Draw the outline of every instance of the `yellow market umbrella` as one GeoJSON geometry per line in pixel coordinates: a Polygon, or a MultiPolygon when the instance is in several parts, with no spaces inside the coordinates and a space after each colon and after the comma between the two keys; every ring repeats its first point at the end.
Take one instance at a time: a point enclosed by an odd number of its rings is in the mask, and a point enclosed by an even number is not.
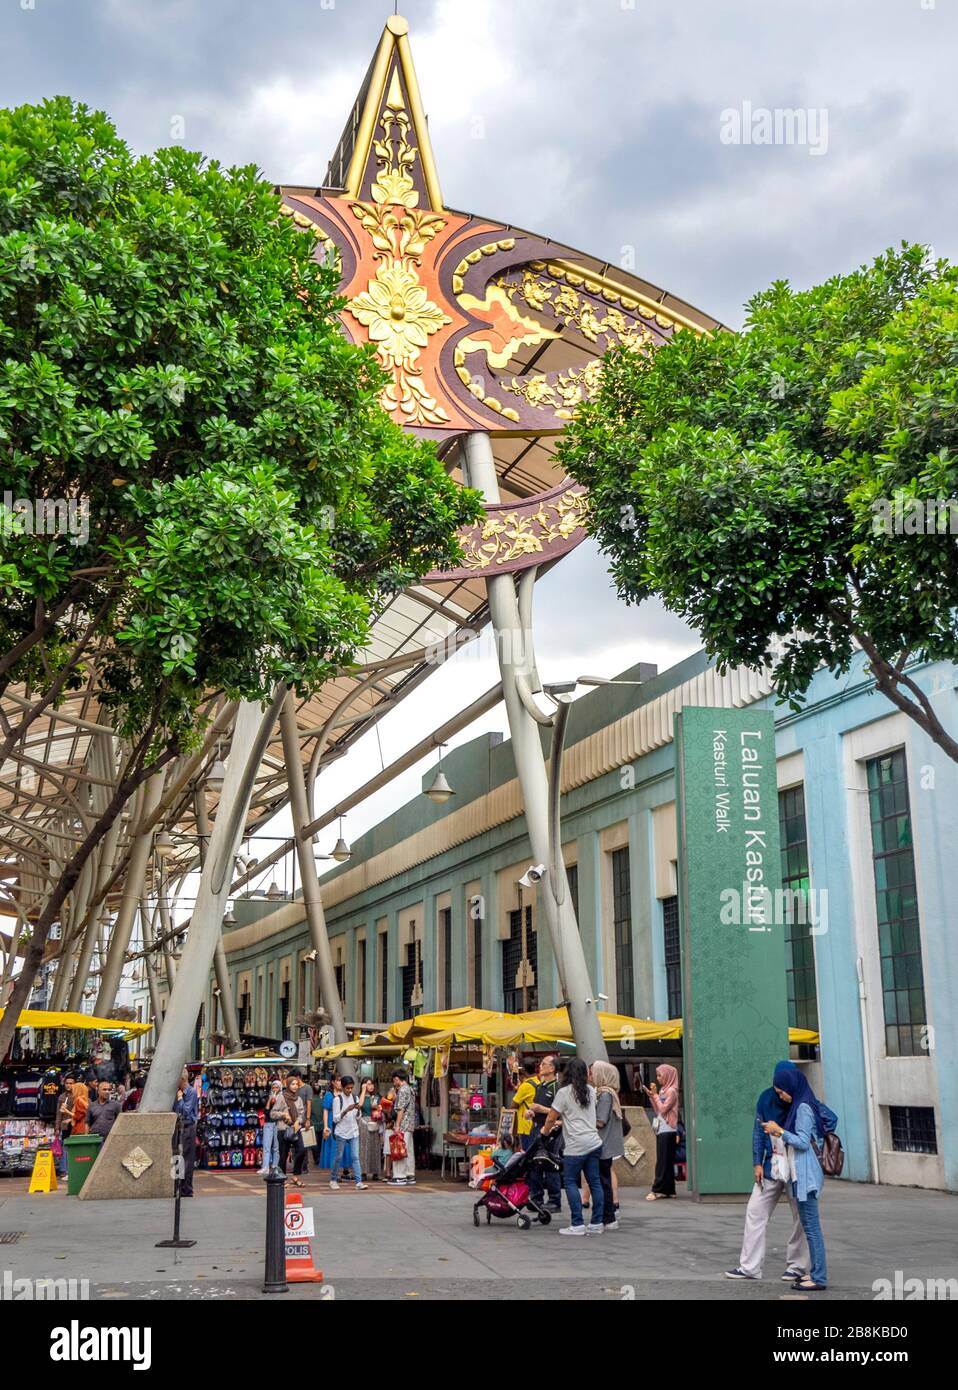
{"type": "MultiPolygon", "coordinates": [[[[647,1041],[672,1040],[681,1037],[682,1020],[655,1021],[614,1014],[598,1012],[603,1038],[607,1041],[647,1041]]],[[[526,1042],[573,1041],[573,1036],[568,1011],[565,1007],[516,1015],[513,1020],[526,1042]]]]}
{"type": "Polygon", "coordinates": [[[354,1040],[349,1042],[316,1049],[312,1054],[316,1059],[331,1060],[342,1057],[358,1058],[389,1057],[398,1055],[403,1049],[403,1044],[354,1040]]]}
{"type": "MultiPolygon", "coordinates": [[[[509,1046],[520,1043],[572,1042],[573,1036],[567,1008],[513,1014],[464,1007],[422,1015],[390,1025],[385,1035],[404,1043],[415,1042],[422,1046],[433,1047],[455,1042],[474,1042],[486,1045],[509,1046]]],[[[647,1042],[682,1039],[683,1034],[682,1018],[660,1021],[600,1012],[598,1016],[604,1039],[611,1042],[647,1042]]],[[[819,1042],[819,1033],[802,1029],[789,1029],[789,1042],[810,1044],[819,1042]]]]}
{"type": "Polygon", "coordinates": [[[457,1041],[510,1042],[516,1033],[514,1015],[464,1006],[422,1015],[388,1025],[385,1036],[405,1044],[415,1043],[424,1046],[438,1046],[457,1041]],[[499,1035],[504,1032],[509,1035],[501,1040],[499,1035]]]}
{"type": "MultiPolygon", "coordinates": [[[[134,1037],[149,1031],[153,1024],[148,1023],[131,1023],[116,1019],[105,1019],[78,1012],[67,1012],[36,1010],[23,1010],[20,1014],[17,1027],[31,1027],[38,1030],[47,1029],[82,1030],[106,1033],[121,1033],[128,1037],[134,1037]]],[[[6,1011],[0,1007],[0,1019],[6,1011]]]]}
{"type": "MultiPolygon", "coordinates": [[[[629,1016],[598,1012],[603,1038],[609,1042],[677,1040],[682,1038],[684,1029],[683,1019],[679,1018],[663,1021],[647,1020],[629,1016]]],[[[567,1009],[552,1009],[516,1015],[513,1022],[521,1028],[524,1040],[529,1042],[572,1041],[573,1037],[567,1009]]],[[[812,1030],[789,1028],[789,1040],[790,1044],[818,1044],[820,1035],[812,1030]]]]}

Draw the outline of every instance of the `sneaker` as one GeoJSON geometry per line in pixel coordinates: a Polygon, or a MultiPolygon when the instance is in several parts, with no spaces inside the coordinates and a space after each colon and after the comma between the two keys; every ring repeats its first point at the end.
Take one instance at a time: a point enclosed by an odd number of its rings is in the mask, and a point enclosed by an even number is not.
{"type": "Polygon", "coordinates": [[[605,1231],[614,1231],[620,1229],[620,1222],[616,1219],[611,1222],[605,1223],[604,1228],[605,1231]]]}
{"type": "Polygon", "coordinates": [[[547,1210],[553,1213],[560,1213],[562,1209],[561,1207],[561,1203],[555,1202],[549,1202],[547,1205],[547,1210]]]}
{"type": "Polygon", "coordinates": [[[405,1186],[415,1186],[417,1181],[415,1177],[411,1177],[406,1179],[405,1180],[405,1186]]]}
{"type": "Polygon", "coordinates": [[[802,1271],[796,1270],[787,1270],[781,1277],[781,1282],[793,1283],[806,1277],[802,1271]]]}
{"type": "Polygon", "coordinates": [[[571,1226],[559,1229],[559,1235],[566,1236],[585,1236],[586,1232],[586,1228],[583,1224],[582,1226],[571,1226]]]}
{"type": "Polygon", "coordinates": [[[755,1276],[747,1273],[739,1266],[725,1272],[725,1277],[732,1279],[743,1280],[754,1280],[755,1276]]]}
{"type": "Polygon", "coordinates": [[[364,1190],[368,1188],[368,1184],[364,1181],[362,1181],[357,1184],[357,1190],[364,1190]]]}
{"type": "Polygon", "coordinates": [[[587,1233],[590,1235],[599,1235],[604,1233],[605,1227],[600,1223],[591,1223],[587,1228],[587,1233]]]}
{"type": "Polygon", "coordinates": [[[329,1186],[331,1191],[338,1191],[340,1186],[339,1182],[331,1179],[329,1186]]]}
{"type": "Polygon", "coordinates": [[[388,1180],[387,1185],[393,1186],[404,1187],[406,1186],[406,1179],[402,1178],[393,1178],[388,1180]]]}

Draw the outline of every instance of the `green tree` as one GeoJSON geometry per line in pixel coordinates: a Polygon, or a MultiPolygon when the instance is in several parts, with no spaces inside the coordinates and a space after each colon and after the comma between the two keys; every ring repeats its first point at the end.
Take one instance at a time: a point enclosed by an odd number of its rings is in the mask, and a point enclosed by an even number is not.
{"type": "Polygon", "coordinates": [[[98,702],[128,750],[115,792],[103,816],[84,818],[76,852],[54,881],[32,929],[28,953],[0,1033],[0,1056],[30,986],[49,932],[84,864],[132,793],[151,773],[198,742],[202,701],[212,692],[267,702],[279,681],[307,696],[357,655],[383,596],[460,557],[456,531],[480,514],[479,497],[450,481],[432,448],[396,427],[378,403],[384,377],[368,350],[349,344],[338,325],[337,272],[313,237],[295,227],[253,167],[225,169],[179,147],[136,158],[103,114],[58,98],[0,113],[0,498],[74,502],[73,535],[37,535],[15,506],[4,508],[0,530],[0,691],[28,692],[26,703],[8,704],[0,731],[0,765],[22,744],[31,725],[92,677],[98,702]]]}
{"type": "Polygon", "coordinates": [[[777,693],[796,708],[817,667],[847,671],[858,644],[866,655],[877,686],[956,761],[958,745],[910,669],[919,661],[958,658],[958,508],[935,505],[958,497],[958,270],[943,262],[931,264],[923,247],[908,246],[802,293],[779,281],[749,301],[744,332],[702,336],[680,331],[655,354],[616,350],[607,356],[599,389],[570,426],[559,453],[569,472],[590,489],[591,522],[621,595],[634,603],[654,594],[697,629],[720,664],[773,665],[777,693]],[[923,525],[894,524],[922,510],[923,525]]]}

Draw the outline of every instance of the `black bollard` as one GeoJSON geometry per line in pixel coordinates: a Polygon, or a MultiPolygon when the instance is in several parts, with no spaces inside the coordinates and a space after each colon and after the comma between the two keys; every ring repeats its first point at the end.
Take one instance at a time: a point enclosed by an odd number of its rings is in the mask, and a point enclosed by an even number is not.
{"type": "Polygon", "coordinates": [[[155,1248],[189,1248],[196,1244],[196,1240],[188,1240],[180,1238],[180,1217],[181,1197],[180,1193],[181,1175],[183,1167],[182,1148],[182,1129],[180,1120],[177,1116],[173,1145],[174,1151],[174,1225],[173,1238],[155,1243],[155,1248]]]}
{"type": "Polygon", "coordinates": [[[266,1226],[264,1293],[284,1293],[288,1291],[285,1260],[285,1195],[286,1177],[284,1172],[273,1168],[265,1177],[267,1199],[266,1226]]]}

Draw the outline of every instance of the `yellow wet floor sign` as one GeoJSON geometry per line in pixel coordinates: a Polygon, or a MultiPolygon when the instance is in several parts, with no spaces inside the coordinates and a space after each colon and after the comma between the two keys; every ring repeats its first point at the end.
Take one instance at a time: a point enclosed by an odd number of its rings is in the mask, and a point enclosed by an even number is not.
{"type": "Polygon", "coordinates": [[[37,1150],[28,1193],[57,1191],[58,1186],[52,1149],[48,1147],[43,1147],[37,1150]]]}

